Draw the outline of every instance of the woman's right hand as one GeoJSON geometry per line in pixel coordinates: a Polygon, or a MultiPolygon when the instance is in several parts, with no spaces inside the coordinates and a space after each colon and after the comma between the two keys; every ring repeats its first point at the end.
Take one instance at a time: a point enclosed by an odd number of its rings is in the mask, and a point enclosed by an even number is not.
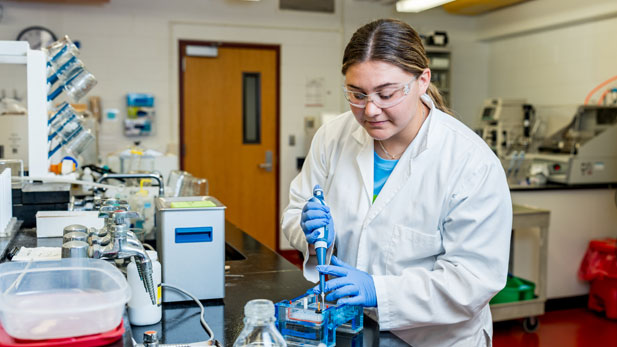
{"type": "Polygon", "coordinates": [[[327,247],[332,245],[334,238],[334,226],[330,212],[329,206],[323,205],[317,198],[313,197],[308,201],[303,208],[301,218],[301,227],[309,244],[314,244],[319,236],[319,228],[327,226],[327,233],[326,237],[327,247]]]}

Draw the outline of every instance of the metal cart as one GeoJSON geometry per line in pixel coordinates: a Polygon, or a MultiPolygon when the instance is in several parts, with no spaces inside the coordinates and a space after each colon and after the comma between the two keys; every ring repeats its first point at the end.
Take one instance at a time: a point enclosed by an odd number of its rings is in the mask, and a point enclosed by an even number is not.
{"type": "MultiPolygon", "coordinates": [[[[532,332],[536,330],[539,323],[536,317],[545,313],[547,278],[548,240],[548,231],[550,211],[527,206],[517,205],[513,205],[513,234],[517,229],[528,228],[535,228],[539,229],[539,274],[535,292],[536,295],[534,299],[512,302],[496,304],[490,305],[493,321],[495,322],[513,319],[524,318],[523,323],[524,330],[528,332],[532,332]]],[[[510,270],[512,270],[512,259],[510,260],[510,270]]],[[[511,258],[512,258],[512,244],[511,246],[511,258]]]]}

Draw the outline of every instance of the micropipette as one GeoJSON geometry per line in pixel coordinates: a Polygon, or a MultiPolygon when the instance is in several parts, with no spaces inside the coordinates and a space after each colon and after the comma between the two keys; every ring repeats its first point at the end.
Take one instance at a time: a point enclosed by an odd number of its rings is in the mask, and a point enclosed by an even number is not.
{"type": "MultiPolygon", "coordinates": [[[[328,234],[327,225],[317,229],[319,231],[319,235],[315,243],[315,246],[318,264],[321,265],[325,265],[326,259],[327,247],[327,238],[328,234]]],[[[317,307],[319,311],[325,309],[325,274],[320,273],[320,283],[321,301],[321,305],[317,307]]],[[[322,205],[326,206],[324,199],[323,192],[322,188],[315,188],[313,191],[313,196],[319,200],[322,205]]]]}

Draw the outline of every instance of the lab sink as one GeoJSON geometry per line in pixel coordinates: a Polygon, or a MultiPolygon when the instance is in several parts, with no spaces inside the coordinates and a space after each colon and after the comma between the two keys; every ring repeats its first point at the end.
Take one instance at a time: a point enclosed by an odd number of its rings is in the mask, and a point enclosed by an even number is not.
{"type": "Polygon", "coordinates": [[[243,260],[248,259],[244,255],[228,243],[225,243],[225,261],[230,261],[243,260]]]}

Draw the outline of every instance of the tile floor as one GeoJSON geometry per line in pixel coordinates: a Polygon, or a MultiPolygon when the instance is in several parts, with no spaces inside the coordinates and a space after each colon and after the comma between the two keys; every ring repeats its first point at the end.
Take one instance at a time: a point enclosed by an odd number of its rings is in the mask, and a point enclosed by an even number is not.
{"type": "Polygon", "coordinates": [[[617,320],[609,320],[601,314],[590,311],[584,308],[574,308],[576,309],[559,310],[548,312],[539,317],[539,325],[535,333],[526,333],[522,327],[522,320],[517,320],[494,323],[493,347],[508,347],[512,346],[523,347],[548,347],[557,346],[561,347],[588,346],[602,346],[617,347],[617,320]]]}

